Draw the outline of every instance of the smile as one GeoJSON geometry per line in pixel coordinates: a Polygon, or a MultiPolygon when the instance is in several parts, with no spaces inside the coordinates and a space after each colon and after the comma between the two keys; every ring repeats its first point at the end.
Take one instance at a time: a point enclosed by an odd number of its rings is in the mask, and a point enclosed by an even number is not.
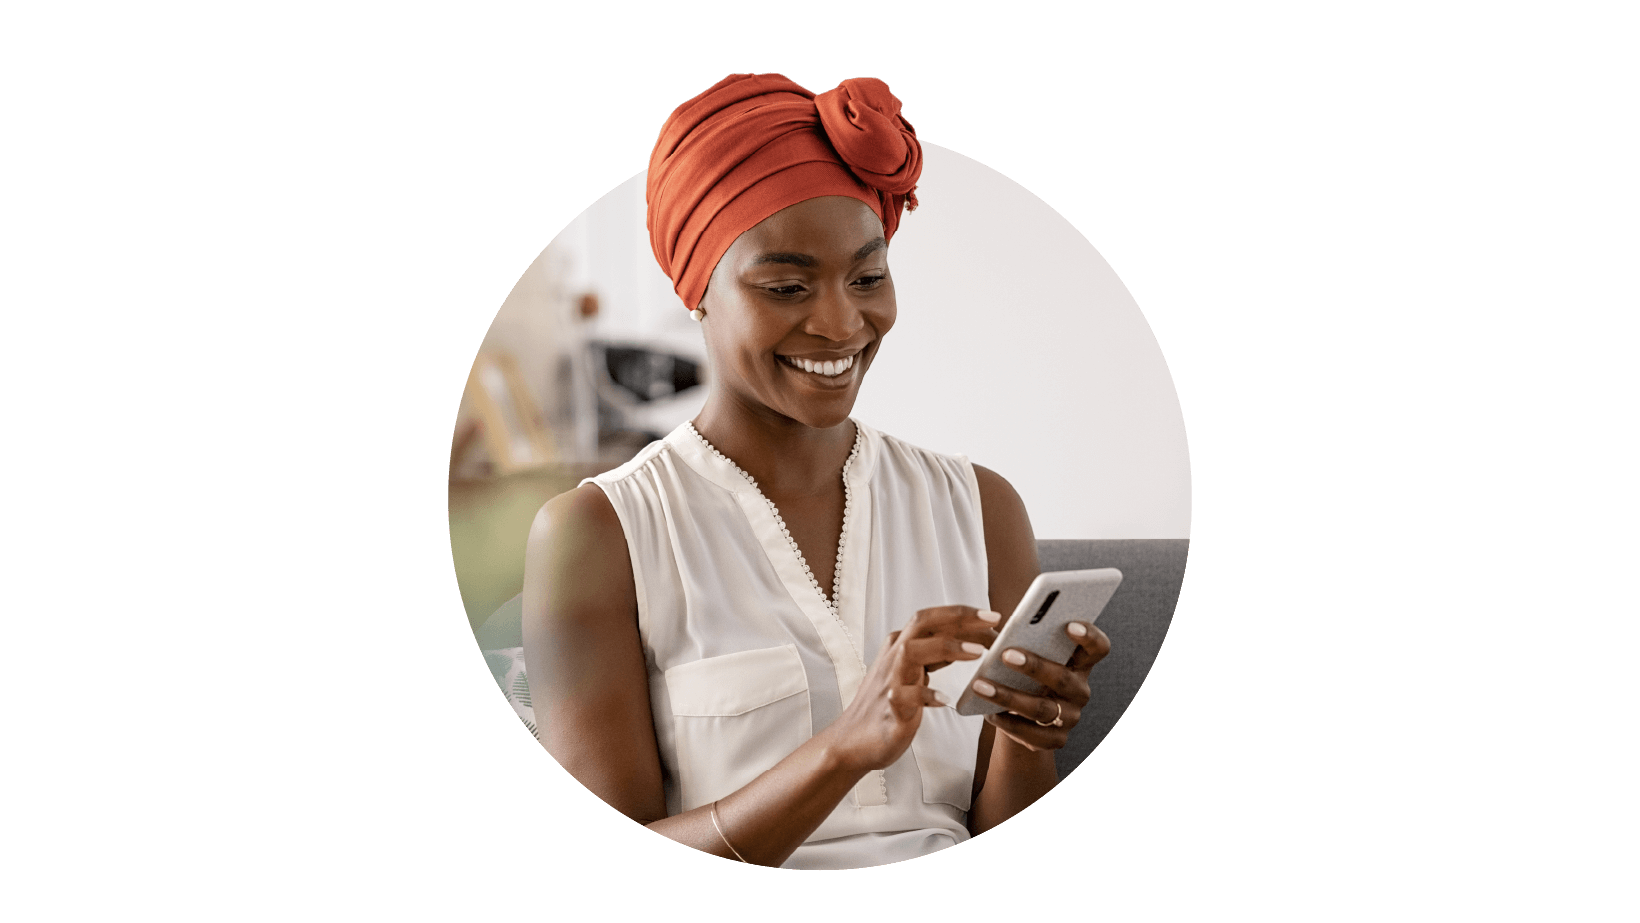
{"type": "Polygon", "coordinates": [[[783,356],[778,357],[785,363],[806,372],[830,378],[838,376],[852,368],[857,354],[836,360],[817,362],[797,357],[783,356]]]}

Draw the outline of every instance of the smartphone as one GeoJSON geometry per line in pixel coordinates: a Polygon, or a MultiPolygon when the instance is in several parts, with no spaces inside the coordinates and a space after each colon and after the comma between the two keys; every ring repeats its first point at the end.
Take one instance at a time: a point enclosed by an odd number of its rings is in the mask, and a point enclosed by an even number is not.
{"type": "Polygon", "coordinates": [[[1000,655],[1009,648],[1028,650],[1051,662],[1067,663],[1078,644],[1064,629],[1070,621],[1093,624],[1122,581],[1121,571],[1111,568],[1041,573],[1032,583],[984,656],[974,661],[956,661],[930,673],[928,685],[941,693],[961,715],[980,715],[1000,712],[1005,709],[973,693],[971,684],[977,677],[1033,695],[1041,694],[1045,687],[1008,666],[1000,655]]]}

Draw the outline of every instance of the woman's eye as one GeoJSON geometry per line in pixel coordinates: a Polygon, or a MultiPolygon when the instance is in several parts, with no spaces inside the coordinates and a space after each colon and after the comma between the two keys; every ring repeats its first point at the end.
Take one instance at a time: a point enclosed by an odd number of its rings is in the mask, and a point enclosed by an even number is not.
{"type": "MultiPolygon", "coordinates": [[[[805,285],[797,283],[774,286],[764,286],[763,290],[770,295],[787,298],[795,297],[804,294],[807,290],[805,285]]],[[[863,289],[872,289],[885,282],[885,275],[872,275],[858,278],[849,284],[855,287],[863,289]]]]}

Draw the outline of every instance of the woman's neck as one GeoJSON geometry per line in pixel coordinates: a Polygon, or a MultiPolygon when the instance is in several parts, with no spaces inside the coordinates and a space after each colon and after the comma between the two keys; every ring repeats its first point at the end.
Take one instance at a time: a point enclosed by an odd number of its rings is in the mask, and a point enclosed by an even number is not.
{"type": "Polygon", "coordinates": [[[829,427],[813,427],[763,408],[746,408],[730,400],[710,400],[693,422],[696,429],[710,444],[754,478],[766,495],[801,496],[833,488],[856,439],[856,426],[849,418],[829,427]]]}

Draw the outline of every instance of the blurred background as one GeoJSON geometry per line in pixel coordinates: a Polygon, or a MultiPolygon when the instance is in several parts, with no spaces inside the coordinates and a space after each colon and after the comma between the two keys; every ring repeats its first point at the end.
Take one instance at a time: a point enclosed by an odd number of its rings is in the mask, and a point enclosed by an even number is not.
{"type": "MultiPolygon", "coordinates": [[[[899,314],[858,397],[853,415],[883,431],[937,452],[962,453],[1007,477],[1026,502],[1038,538],[1181,542],[1189,535],[1190,474],[1182,415],[1162,353],[1133,298],[1089,241],[1037,196],[981,163],[926,143],[918,210],[905,216],[891,248],[899,314]]],[[[525,540],[535,512],[550,497],[618,464],[699,412],[710,377],[700,333],[653,258],[645,229],[644,175],[638,174],[593,204],[551,242],[517,282],[478,349],[453,435],[449,489],[452,548],[466,615],[476,630],[522,588],[525,540]]],[[[478,632],[484,649],[517,646],[515,611],[507,632],[478,632]]],[[[1182,546],[1169,545],[1158,566],[1182,575],[1182,546]]]]}

